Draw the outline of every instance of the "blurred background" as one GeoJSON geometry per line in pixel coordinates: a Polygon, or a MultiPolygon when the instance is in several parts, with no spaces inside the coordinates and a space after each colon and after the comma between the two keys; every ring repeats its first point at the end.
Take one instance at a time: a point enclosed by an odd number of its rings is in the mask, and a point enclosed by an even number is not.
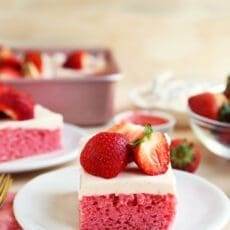
{"type": "Polygon", "coordinates": [[[48,1],[42,0],[10,0],[6,1],[0,0],[0,42],[12,46],[62,46],[75,47],[88,46],[92,47],[99,46],[111,47],[126,78],[118,84],[117,101],[120,109],[125,109],[128,98],[121,97],[126,91],[140,84],[151,82],[155,74],[165,70],[172,70],[183,75],[194,76],[198,75],[210,79],[224,80],[226,75],[230,70],[230,29],[230,1],[198,0],[120,0],[113,1],[109,0],[67,0],[52,0],[48,1]]]}
{"type": "MultiPolygon", "coordinates": [[[[161,73],[171,71],[185,80],[188,85],[185,90],[192,88],[187,80],[197,78],[208,83],[214,81],[221,83],[226,82],[226,77],[230,72],[230,0],[224,0],[99,0],[0,0],[0,45],[5,45],[13,48],[28,47],[47,47],[94,48],[107,47],[112,50],[124,77],[121,81],[116,84],[115,113],[135,108],[128,96],[134,88],[147,85],[150,89],[150,96],[154,93],[154,80],[161,73]]],[[[202,161],[198,174],[220,187],[230,197],[230,182],[229,178],[230,172],[229,161],[213,154],[201,144],[200,137],[195,136],[189,127],[188,117],[185,108],[181,115],[186,118],[186,125],[181,127],[176,126],[173,138],[181,137],[186,138],[198,144],[202,154],[202,161]]],[[[32,173],[15,175],[14,189],[18,190],[24,184],[44,170],[32,173]]],[[[79,107],[79,103],[74,103],[71,96],[71,100],[63,100],[65,106],[69,101],[71,112],[75,118],[73,110],[79,107]]],[[[181,110],[177,95],[175,104],[166,101],[166,111],[170,104],[181,110]]],[[[213,132],[214,128],[205,132],[210,133],[217,138],[223,136],[221,132],[217,133],[213,132]]],[[[158,88],[164,97],[166,83],[158,88]]],[[[103,128],[102,126],[87,129],[91,133],[103,128]]],[[[86,112],[89,107],[102,112],[101,106],[87,106],[86,112]]],[[[181,98],[186,102],[184,107],[188,105],[184,90],[181,98]]],[[[182,123],[181,117],[177,116],[177,124],[182,123]]],[[[58,91],[61,95],[57,101],[64,95],[63,91],[58,91]]],[[[228,126],[225,131],[229,138],[229,131],[228,126]]],[[[168,99],[172,99],[172,95],[168,93],[168,99]]],[[[98,98],[94,97],[96,101],[107,96],[98,98]]],[[[155,104],[157,100],[150,98],[155,104]]],[[[90,113],[94,118],[96,113],[90,113]]],[[[226,144],[225,149],[230,150],[226,144]]],[[[230,229],[229,224],[226,229],[230,229]]],[[[176,93],[181,91],[177,89],[176,93]]],[[[81,113],[77,112],[83,117],[81,113]]]]}

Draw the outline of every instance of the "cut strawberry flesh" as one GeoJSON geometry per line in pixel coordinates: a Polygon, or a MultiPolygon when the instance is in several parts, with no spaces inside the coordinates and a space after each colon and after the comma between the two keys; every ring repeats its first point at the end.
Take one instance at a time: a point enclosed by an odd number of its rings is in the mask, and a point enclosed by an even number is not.
{"type": "Polygon", "coordinates": [[[156,175],[164,173],[167,171],[169,162],[169,147],[166,139],[164,135],[164,134],[157,132],[153,132],[150,137],[149,140],[144,141],[134,148],[134,157],[135,161],[139,167],[140,168],[147,174],[152,175],[156,175]]]}
{"type": "Polygon", "coordinates": [[[33,63],[37,68],[37,69],[39,72],[40,74],[42,71],[42,60],[41,53],[38,51],[27,51],[25,54],[24,62],[27,63],[33,63]]]}
{"type": "Polygon", "coordinates": [[[5,85],[0,85],[0,112],[5,114],[6,116],[11,118],[13,120],[25,120],[30,119],[34,117],[34,102],[33,100],[28,94],[20,92],[15,91],[14,89],[5,85]]]}
{"type": "Polygon", "coordinates": [[[21,72],[11,67],[6,66],[2,66],[1,68],[0,66],[0,79],[1,77],[6,78],[10,78],[14,79],[16,78],[20,78],[22,74],[21,73],[21,72]]]}
{"type": "Polygon", "coordinates": [[[5,116],[5,117],[10,118],[13,120],[18,120],[18,117],[14,110],[13,111],[10,107],[0,104],[0,112],[6,115],[5,116]]]}
{"type": "Polygon", "coordinates": [[[144,127],[140,125],[136,125],[125,121],[114,126],[107,131],[109,132],[113,132],[122,134],[127,138],[129,142],[133,142],[144,135],[144,127]]]}

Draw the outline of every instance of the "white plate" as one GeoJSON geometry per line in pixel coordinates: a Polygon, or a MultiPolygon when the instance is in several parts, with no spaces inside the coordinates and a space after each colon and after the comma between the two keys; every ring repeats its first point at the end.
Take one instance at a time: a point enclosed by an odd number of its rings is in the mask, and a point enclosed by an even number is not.
{"type": "MultiPolygon", "coordinates": [[[[79,186],[79,168],[77,167],[70,167],[44,174],[34,179],[22,188],[16,196],[14,204],[14,210],[17,220],[25,230],[47,230],[51,229],[60,230],[76,230],[78,225],[77,202],[77,193],[79,186]]],[[[177,230],[191,230],[198,229],[207,230],[221,229],[228,221],[230,213],[230,209],[229,200],[221,190],[207,181],[195,175],[175,170],[176,179],[177,179],[178,198],[177,217],[176,215],[175,228],[177,230]]]]}
{"type": "Polygon", "coordinates": [[[51,152],[53,153],[39,155],[34,157],[30,157],[17,160],[10,161],[8,162],[0,163],[0,173],[4,172],[7,173],[12,173],[29,171],[36,170],[59,165],[75,159],[77,157],[78,153],[78,143],[81,137],[86,136],[86,132],[83,130],[73,125],[68,124],[64,124],[63,133],[63,148],[62,150],[51,152]]]}

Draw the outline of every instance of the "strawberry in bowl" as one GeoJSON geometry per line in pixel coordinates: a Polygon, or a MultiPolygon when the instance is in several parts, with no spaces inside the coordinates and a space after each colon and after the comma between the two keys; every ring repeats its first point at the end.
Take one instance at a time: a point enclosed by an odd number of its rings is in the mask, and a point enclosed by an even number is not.
{"type": "Polygon", "coordinates": [[[227,79],[227,83],[223,90],[221,86],[208,92],[205,92],[197,95],[191,96],[188,100],[188,112],[190,119],[190,123],[192,128],[194,132],[203,144],[212,152],[220,156],[230,159],[230,150],[229,152],[230,144],[230,75],[227,79]]]}

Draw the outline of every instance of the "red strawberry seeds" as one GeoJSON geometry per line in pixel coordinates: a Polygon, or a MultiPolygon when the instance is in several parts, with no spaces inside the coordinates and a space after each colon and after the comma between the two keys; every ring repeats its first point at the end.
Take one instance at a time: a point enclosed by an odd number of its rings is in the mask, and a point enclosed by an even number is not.
{"type": "Polygon", "coordinates": [[[87,143],[81,153],[80,162],[83,167],[85,171],[93,175],[105,178],[112,178],[116,176],[126,167],[128,160],[128,140],[121,134],[117,133],[101,132],[92,137],[87,143]]]}

